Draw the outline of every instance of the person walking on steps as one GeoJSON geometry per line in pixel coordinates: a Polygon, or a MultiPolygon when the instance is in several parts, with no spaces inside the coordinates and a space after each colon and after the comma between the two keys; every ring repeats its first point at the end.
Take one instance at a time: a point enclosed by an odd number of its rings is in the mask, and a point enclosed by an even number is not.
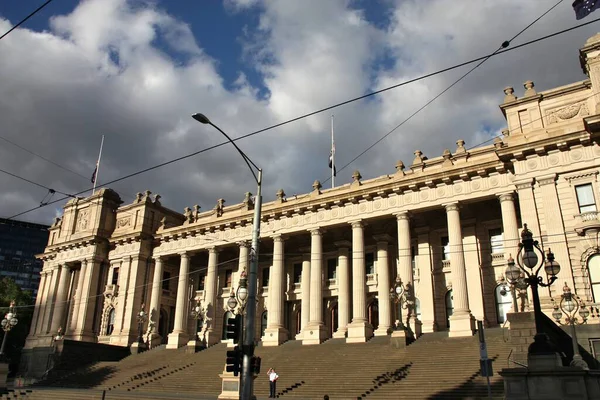
{"type": "Polygon", "coordinates": [[[277,398],[276,383],[279,377],[278,375],[273,368],[270,368],[267,373],[269,377],[270,385],[270,394],[269,398],[277,398]]]}

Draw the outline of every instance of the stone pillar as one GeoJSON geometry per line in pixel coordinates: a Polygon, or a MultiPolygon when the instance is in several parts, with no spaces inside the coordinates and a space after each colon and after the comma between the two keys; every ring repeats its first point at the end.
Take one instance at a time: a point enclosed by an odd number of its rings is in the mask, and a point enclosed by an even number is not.
{"type": "Polygon", "coordinates": [[[385,336],[392,332],[390,298],[390,288],[391,288],[389,267],[388,250],[389,243],[394,240],[388,235],[378,235],[374,237],[377,242],[377,256],[376,271],[378,279],[378,297],[379,319],[379,327],[375,332],[375,336],[385,336]]]}
{"type": "Polygon", "coordinates": [[[71,270],[67,265],[63,264],[59,266],[60,271],[58,287],[55,299],[55,304],[50,331],[53,336],[57,333],[59,328],[62,328],[64,333],[65,327],[68,296],[68,288],[71,275],[71,270]]]}
{"type": "Polygon", "coordinates": [[[302,266],[301,281],[301,330],[300,335],[296,335],[298,339],[302,339],[307,331],[308,326],[310,318],[310,275],[311,277],[310,268],[311,267],[310,260],[310,254],[303,254],[302,266]]]}
{"type": "Polygon", "coordinates": [[[220,332],[215,329],[215,319],[217,316],[215,312],[215,308],[217,303],[217,275],[218,253],[218,249],[214,247],[209,249],[208,267],[205,285],[204,307],[207,315],[206,344],[208,346],[218,343],[221,338],[220,332]]]}
{"type": "Polygon", "coordinates": [[[365,342],[373,335],[373,328],[368,322],[366,316],[366,279],[363,224],[362,221],[356,221],[351,223],[352,227],[352,246],[353,260],[352,264],[353,296],[352,306],[353,316],[352,321],[348,327],[348,336],[346,340],[348,343],[365,342]]]}
{"type": "Polygon", "coordinates": [[[44,294],[48,283],[47,280],[47,274],[45,271],[41,271],[41,277],[38,292],[36,299],[36,304],[34,309],[34,313],[32,317],[32,323],[29,336],[33,336],[37,334],[38,329],[42,322],[38,320],[40,317],[43,318],[43,309],[45,304],[43,302],[44,294]]]}
{"type": "Polygon", "coordinates": [[[123,284],[124,286],[119,288],[119,294],[123,292],[123,297],[125,300],[125,305],[123,309],[122,320],[117,314],[116,317],[121,321],[116,321],[121,324],[120,337],[118,341],[123,345],[129,345],[137,342],[139,334],[139,325],[137,320],[137,316],[145,299],[143,299],[144,288],[147,283],[146,279],[147,259],[138,255],[124,257],[122,264],[126,271],[126,279],[123,284]]]}
{"type": "Polygon", "coordinates": [[[454,301],[454,310],[453,314],[450,318],[450,337],[463,336],[471,336],[474,331],[474,319],[470,313],[468,295],[464,253],[462,241],[462,233],[459,209],[459,203],[452,203],[445,206],[447,214],[450,252],[452,290],[454,301]]]}
{"type": "Polygon", "coordinates": [[[338,248],[338,272],[337,276],[338,286],[338,328],[332,337],[337,338],[345,338],[348,330],[348,325],[350,321],[350,304],[351,299],[350,282],[349,250],[351,247],[351,243],[347,241],[339,241],[334,243],[338,248]]]}
{"type": "Polygon", "coordinates": [[[500,202],[502,217],[503,231],[504,253],[505,259],[506,261],[511,253],[514,258],[518,252],[519,234],[518,225],[515,205],[514,202],[514,196],[513,192],[508,193],[504,193],[497,196],[500,202]]]}
{"type": "Polygon", "coordinates": [[[178,281],[175,316],[174,327],[173,332],[168,335],[168,340],[167,349],[176,349],[187,344],[188,339],[187,326],[187,315],[184,313],[187,308],[189,275],[190,255],[186,253],[181,253],[181,260],[178,281]]]}
{"type": "Polygon", "coordinates": [[[77,274],[77,285],[73,301],[73,314],[70,322],[69,333],[70,338],[75,339],[75,336],[77,329],[79,317],[79,312],[84,284],[87,267],[87,260],[82,260],[80,264],[80,268],[77,274]]]}
{"type": "Polygon", "coordinates": [[[163,258],[159,256],[154,258],[154,268],[151,298],[149,312],[150,318],[153,323],[150,342],[150,346],[153,347],[160,344],[162,339],[158,332],[159,332],[159,327],[162,291],[163,267],[163,258]]]}
{"type": "MultiPolygon", "coordinates": [[[[235,277],[239,280],[242,271],[246,271],[246,274],[248,274],[249,255],[250,243],[246,241],[238,242],[239,250],[239,255],[237,277],[235,277]]],[[[236,285],[237,287],[237,282],[236,285]]]]}
{"type": "Polygon", "coordinates": [[[434,288],[433,277],[433,267],[429,231],[428,227],[416,228],[418,248],[417,265],[419,269],[420,275],[419,285],[415,289],[415,294],[420,302],[420,306],[422,322],[421,328],[423,332],[431,333],[437,330],[435,314],[434,288]]]}
{"type": "Polygon", "coordinates": [[[92,258],[82,263],[82,269],[80,273],[83,275],[83,284],[81,288],[81,296],[79,299],[79,309],[77,317],[77,325],[74,338],[81,341],[90,341],[92,342],[96,340],[93,330],[94,313],[95,309],[99,275],[100,261],[92,258]]]}
{"type": "Polygon", "coordinates": [[[322,255],[322,230],[318,229],[310,230],[311,234],[311,251],[310,284],[310,313],[309,322],[306,330],[303,335],[303,344],[319,344],[323,342],[327,335],[326,328],[323,321],[323,298],[322,293],[323,287],[322,274],[323,270],[322,255]]]}
{"type": "MultiPolygon", "coordinates": [[[[405,288],[408,284],[413,296],[416,294],[414,283],[414,275],[412,261],[412,249],[410,225],[410,215],[408,211],[404,211],[396,214],[397,221],[398,243],[398,274],[400,277],[405,288]]],[[[421,329],[422,324],[417,318],[415,309],[413,309],[412,314],[409,318],[408,323],[412,331],[416,337],[420,336],[422,328],[421,329]]]]}
{"type": "Polygon", "coordinates": [[[270,271],[269,289],[268,294],[269,306],[268,311],[268,323],[263,340],[263,346],[277,346],[288,339],[288,332],[284,326],[285,273],[284,239],[280,234],[273,238],[274,242],[273,261],[273,266],[270,271]]]}
{"type": "Polygon", "coordinates": [[[45,299],[45,310],[43,318],[43,322],[40,330],[37,334],[44,335],[50,333],[50,326],[54,309],[56,293],[57,292],[58,280],[60,269],[60,265],[57,265],[52,268],[50,282],[45,299]]]}

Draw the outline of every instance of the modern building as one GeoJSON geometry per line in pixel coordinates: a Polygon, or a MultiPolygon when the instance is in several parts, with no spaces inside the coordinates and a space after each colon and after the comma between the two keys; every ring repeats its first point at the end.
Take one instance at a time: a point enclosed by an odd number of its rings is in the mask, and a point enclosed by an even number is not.
{"type": "Polygon", "coordinates": [[[49,234],[48,230],[49,226],[20,221],[4,219],[0,218],[0,279],[7,277],[12,279],[24,290],[30,291],[34,299],[37,294],[40,281],[40,273],[43,265],[42,261],[34,257],[38,254],[43,253],[48,241],[49,234]]]}
{"type": "MultiPolygon", "coordinates": [[[[456,148],[445,150],[441,156],[426,155],[417,149],[410,163],[396,162],[389,174],[365,181],[357,170],[349,183],[327,190],[316,180],[310,192],[290,199],[280,190],[275,201],[263,204],[258,282],[259,290],[256,332],[265,346],[277,346],[287,340],[298,340],[307,345],[318,345],[330,337],[344,338],[349,342],[364,342],[373,336],[390,334],[398,318],[389,293],[397,277],[414,289],[416,308],[408,320],[414,333],[448,330],[450,336],[472,336],[476,318],[491,327],[504,324],[513,301],[504,276],[508,257],[517,255],[520,230],[527,225],[546,252],[551,249],[561,266],[557,284],[539,290],[544,311],[551,313],[551,297],[558,298],[565,282],[587,303],[600,302],[600,198],[598,176],[600,169],[600,35],[595,35],[580,49],[581,65],[588,79],[538,93],[530,80],[519,98],[509,86],[500,107],[508,126],[491,145],[469,149],[464,140],[456,140],[456,148]]],[[[143,327],[153,344],[166,343],[169,349],[179,348],[197,337],[209,345],[224,340],[223,322],[230,312],[226,303],[241,274],[248,269],[253,211],[252,196],[248,192],[242,202],[227,207],[221,198],[213,209],[186,208],[183,214],[164,207],[149,191],[138,194],[133,203],[124,205],[115,191],[103,188],[89,198],[70,200],[51,228],[48,246],[41,257],[44,266],[31,330],[23,356],[31,362],[49,346],[61,326],[66,338],[125,346],[137,341],[138,327],[136,316],[144,304],[151,322],[143,327]],[[204,311],[203,323],[199,325],[190,312],[198,303],[204,311]]]]}

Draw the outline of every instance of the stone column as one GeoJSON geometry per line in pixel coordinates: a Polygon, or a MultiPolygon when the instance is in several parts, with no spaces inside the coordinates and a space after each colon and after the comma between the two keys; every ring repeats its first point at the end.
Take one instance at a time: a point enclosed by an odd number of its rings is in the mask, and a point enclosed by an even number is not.
{"type": "Polygon", "coordinates": [[[34,309],[34,313],[32,317],[32,323],[29,336],[34,336],[38,330],[38,328],[41,323],[38,319],[41,315],[43,319],[43,310],[42,310],[44,306],[43,299],[46,288],[47,282],[47,274],[44,270],[40,273],[41,277],[40,282],[36,299],[36,304],[34,309]]]}
{"type": "Polygon", "coordinates": [[[462,240],[462,233],[459,209],[459,203],[452,203],[445,206],[447,214],[449,242],[451,270],[452,291],[454,300],[454,310],[453,314],[450,318],[450,337],[463,336],[472,336],[474,329],[474,319],[470,312],[469,306],[465,262],[462,240]]]}
{"type": "Polygon", "coordinates": [[[502,217],[503,231],[504,253],[505,259],[506,261],[511,254],[515,258],[518,251],[519,235],[516,211],[514,201],[514,196],[513,191],[509,193],[504,193],[497,196],[500,202],[502,217]]]}
{"type": "Polygon", "coordinates": [[[58,287],[55,299],[55,306],[51,324],[50,333],[55,335],[60,327],[64,331],[65,327],[67,304],[68,289],[71,273],[71,269],[66,265],[64,264],[59,266],[60,271],[58,287]]]}
{"type": "Polygon", "coordinates": [[[209,250],[208,266],[205,284],[205,292],[203,308],[206,310],[207,316],[206,343],[207,346],[215,344],[219,342],[221,338],[220,332],[215,329],[215,320],[216,316],[215,309],[217,301],[217,275],[218,253],[218,249],[212,246],[209,250]]]}
{"type": "Polygon", "coordinates": [[[310,318],[310,266],[311,268],[310,259],[310,254],[303,254],[302,266],[301,281],[301,330],[300,335],[297,335],[297,339],[302,339],[307,330],[310,318]]]}
{"type": "Polygon", "coordinates": [[[350,321],[350,304],[351,299],[350,282],[349,250],[351,247],[351,243],[347,241],[339,241],[334,243],[338,248],[338,273],[337,277],[338,281],[338,328],[332,337],[337,338],[345,338],[348,330],[348,325],[350,321]]]}
{"type": "Polygon", "coordinates": [[[388,249],[389,243],[394,240],[388,235],[378,235],[374,237],[377,242],[377,254],[376,271],[378,278],[378,298],[379,320],[379,327],[375,332],[375,336],[385,336],[392,332],[390,298],[390,287],[391,289],[389,268],[388,249]]]}
{"type": "MultiPolygon", "coordinates": [[[[243,270],[247,272],[245,273],[248,274],[249,252],[250,247],[250,243],[246,241],[238,242],[239,250],[239,255],[237,277],[238,281],[243,270]]],[[[235,285],[237,287],[237,281],[235,285]]]]}
{"type": "Polygon", "coordinates": [[[162,291],[163,265],[163,258],[159,256],[154,258],[154,268],[152,290],[149,312],[150,318],[153,323],[150,342],[151,348],[159,345],[162,339],[158,332],[159,332],[160,311],[161,307],[162,291]]]}
{"type": "Polygon", "coordinates": [[[77,281],[77,285],[73,302],[73,314],[69,330],[70,336],[74,340],[79,322],[79,312],[80,308],[83,289],[86,275],[87,271],[87,260],[82,260],[80,264],[80,268],[78,274],[77,281]]]}
{"type": "Polygon", "coordinates": [[[284,239],[281,235],[273,236],[274,243],[273,260],[273,266],[270,271],[270,276],[268,296],[269,304],[268,323],[263,340],[263,346],[277,346],[288,339],[288,332],[284,326],[285,275],[284,239]]]}
{"type": "Polygon", "coordinates": [[[322,237],[323,231],[319,229],[310,230],[311,234],[311,251],[310,284],[310,314],[308,326],[303,336],[303,344],[319,344],[323,342],[327,335],[326,328],[323,321],[323,299],[322,292],[323,288],[322,275],[323,268],[322,261],[322,237]]]}
{"type": "Polygon", "coordinates": [[[348,327],[348,336],[346,340],[348,343],[365,342],[373,335],[373,328],[368,322],[366,316],[366,276],[365,263],[363,221],[356,221],[351,223],[352,229],[352,246],[353,260],[352,264],[353,296],[352,306],[353,316],[352,321],[348,327]]]}
{"type": "Polygon", "coordinates": [[[184,313],[187,308],[186,304],[188,300],[189,266],[190,266],[190,255],[184,252],[180,254],[181,258],[178,281],[175,316],[174,327],[173,332],[168,335],[168,340],[167,349],[176,349],[187,344],[188,339],[187,326],[187,315],[184,313]]]}
{"type": "Polygon", "coordinates": [[[416,228],[418,247],[417,265],[420,273],[420,279],[416,294],[420,302],[421,315],[422,321],[422,332],[430,333],[436,331],[437,327],[435,315],[435,309],[433,273],[433,267],[430,240],[429,231],[428,227],[416,228]]]}
{"type": "Polygon", "coordinates": [[[52,268],[50,284],[45,297],[45,309],[42,326],[39,334],[43,335],[50,333],[50,326],[54,309],[56,293],[57,293],[58,280],[60,269],[60,265],[57,265],[52,268]]]}

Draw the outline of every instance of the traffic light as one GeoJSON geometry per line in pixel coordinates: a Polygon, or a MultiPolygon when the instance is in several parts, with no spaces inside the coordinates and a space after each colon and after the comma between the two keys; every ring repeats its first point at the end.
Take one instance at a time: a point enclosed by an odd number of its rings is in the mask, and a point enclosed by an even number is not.
{"type": "Polygon", "coordinates": [[[253,373],[253,374],[258,375],[260,374],[261,360],[261,358],[256,356],[253,356],[251,359],[251,369],[253,373]]]}
{"type": "Polygon", "coordinates": [[[241,370],[242,354],[241,350],[239,346],[235,346],[233,350],[227,351],[226,356],[226,372],[233,372],[234,376],[238,376],[241,370]]]}
{"type": "Polygon", "coordinates": [[[242,327],[241,326],[241,315],[236,315],[236,318],[227,318],[226,329],[226,339],[233,339],[234,344],[238,343],[241,335],[240,335],[242,327]]]}

